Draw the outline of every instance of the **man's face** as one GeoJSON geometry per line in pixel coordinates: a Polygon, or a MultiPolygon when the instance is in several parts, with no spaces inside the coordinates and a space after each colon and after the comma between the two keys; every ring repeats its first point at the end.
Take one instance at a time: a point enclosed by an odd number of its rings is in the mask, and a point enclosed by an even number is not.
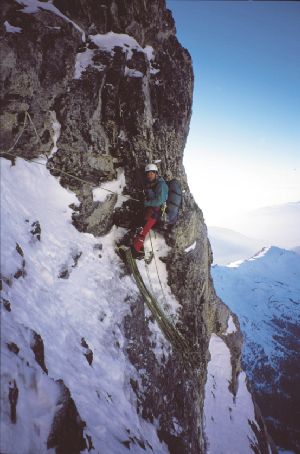
{"type": "Polygon", "coordinates": [[[153,182],[156,178],[156,172],[152,171],[148,171],[150,172],[146,172],[146,178],[148,182],[153,182]]]}

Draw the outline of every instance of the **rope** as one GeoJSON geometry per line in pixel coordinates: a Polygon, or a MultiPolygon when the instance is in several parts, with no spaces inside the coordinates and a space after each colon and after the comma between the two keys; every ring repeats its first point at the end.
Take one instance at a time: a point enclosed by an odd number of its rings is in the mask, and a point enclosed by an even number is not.
{"type": "Polygon", "coordinates": [[[19,135],[12,146],[8,151],[8,153],[14,149],[14,148],[17,144],[19,140],[24,132],[26,125],[26,121],[27,117],[26,113],[28,112],[25,112],[23,127],[20,134],[19,135]]]}
{"type": "Polygon", "coordinates": [[[50,169],[50,170],[57,171],[60,175],[64,174],[73,179],[89,185],[93,188],[99,188],[105,191],[127,199],[136,201],[140,203],[140,200],[130,197],[132,196],[123,195],[109,189],[101,187],[101,185],[97,185],[97,186],[93,183],[89,181],[74,175],[50,164],[49,165],[48,157],[46,154],[47,163],[45,164],[39,161],[33,159],[29,159],[19,155],[15,153],[11,153],[16,146],[24,132],[26,128],[27,122],[27,117],[35,132],[36,136],[38,140],[42,145],[41,139],[37,131],[33,121],[29,113],[25,111],[24,121],[22,129],[20,133],[16,139],[14,143],[9,149],[8,151],[0,151],[0,155],[4,155],[9,156],[14,158],[18,157],[27,161],[42,165],[50,169]]]}
{"type": "Polygon", "coordinates": [[[133,274],[138,287],[148,307],[165,336],[171,343],[175,350],[180,352],[186,364],[192,365],[193,360],[190,355],[190,349],[187,341],[183,336],[168,318],[164,313],[160,307],[155,297],[149,292],[144,283],[135,261],[132,257],[129,249],[125,251],[126,258],[131,271],[133,274]]]}
{"type": "Polygon", "coordinates": [[[41,144],[42,145],[43,145],[40,137],[37,131],[33,121],[32,120],[30,115],[28,111],[25,111],[26,116],[28,116],[29,120],[30,121],[35,132],[36,136],[38,140],[41,144]]]}
{"type": "Polygon", "coordinates": [[[5,152],[1,151],[0,155],[5,155],[13,157],[17,157],[25,160],[31,163],[35,163],[46,167],[50,169],[56,171],[60,173],[60,175],[63,174],[68,176],[71,178],[89,185],[93,188],[99,188],[110,193],[115,194],[121,197],[132,200],[140,202],[140,200],[130,197],[132,196],[123,195],[109,189],[98,186],[89,181],[76,176],[65,171],[50,164],[45,164],[39,161],[33,160],[35,159],[29,159],[14,153],[5,152]]]}
{"type": "MultiPolygon", "coordinates": [[[[184,362],[192,367],[199,367],[199,350],[191,348],[189,343],[185,338],[163,312],[160,308],[154,297],[153,298],[154,293],[149,271],[146,262],[145,265],[148,278],[151,291],[150,296],[152,300],[152,304],[148,302],[146,297],[145,299],[149,308],[153,314],[158,324],[161,328],[165,335],[170,341],[176,350],[180,351],[183,358],[184,362]]],[[[151,232],[149,232],[150,241],[153,255],[155,263],[156,270],[162,293],[166,304],[167,302],[160,277],[152,243],[151,232]]],[[[201,292],[201,298],[206,288],[205,282],[201,292]]]]}

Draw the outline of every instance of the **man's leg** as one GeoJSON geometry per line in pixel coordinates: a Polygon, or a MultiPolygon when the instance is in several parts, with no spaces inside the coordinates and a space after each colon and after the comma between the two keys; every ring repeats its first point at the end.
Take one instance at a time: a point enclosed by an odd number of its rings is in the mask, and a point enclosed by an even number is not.
{"type": "Polygon", "coordinates": [[[151,207],[146,210],[145,217],[147,221],[146,223],[139,233],[134,237],[133,242],[134,249],[138,252],[142,249],[146,236],[153,226],[156,224],[157,220],[157,213],[158,215],[160,209],[154,209],[151,207]]]}
{"type": "Polygon", "coordinates": [[[155,224],[157,221],[156,219],[152,218],[150,218],[142,229],[142,231],[137,234],[134,238],[133,241],[133,245],[136,251],[139,252],[143,246],[146,236],[151,229],[155,224]]]}

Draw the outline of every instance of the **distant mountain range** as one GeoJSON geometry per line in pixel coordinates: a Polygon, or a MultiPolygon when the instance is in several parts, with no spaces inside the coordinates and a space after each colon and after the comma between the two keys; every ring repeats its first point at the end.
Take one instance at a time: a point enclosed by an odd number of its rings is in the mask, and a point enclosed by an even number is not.
{"type": "Polygon", "coordinates": [[[212,266],[212,272],[214,283],[217,293],[222,299],[238,316],[244,336],[243,365],[263,414],[266,418],[269,430],[274,440],[278,446],[296,453],[300,453],[300,396],[299,392],[300,376],[300,255],[294,252],[275,247],[270,247],[262,250],[251,258],[239,264],[228,266],[212,266]]]}
{"type": "Polygon", "coordinates": [[[235,261],[248,259],[263,247],[275,246],[293,250],[300,254],[300,202],[296,202],[262,208],[248,213],[235,222],[236,230],[214,226],[208,226],[208,234],[212,247],[214,260],[214,264],[227,265],[235,261]]]}
{"type": "Polygon", "coordinates": [[[219,227],[208,227],[208,235],[212,247],[214,260],[214,264],[225,265],[238,260],[243,260],[249,258],[265,245],[263,240],[260,241],[246,236],[233,230],[219,227]]]}
{"type": "Polygon", "coordinates": [[[300,201],[271,206],[258,209],[248,213],[238,220],[236,229],[243,234],[252,238],[264,239],[265,246],[274,245],[288,249],[300,246],[300,201]]]}

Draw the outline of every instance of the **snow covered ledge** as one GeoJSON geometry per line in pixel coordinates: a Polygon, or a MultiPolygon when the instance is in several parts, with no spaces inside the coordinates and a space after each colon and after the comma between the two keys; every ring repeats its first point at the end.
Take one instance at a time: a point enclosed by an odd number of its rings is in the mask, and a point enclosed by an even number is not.
{"type": "MultiPolygon", "coordinates": [[[[263,429],[257,422],[255,405],[247,388],[245,372],[241,372],[238,379],[238,389],[235,397],[229,390],[232,375],[232,371],[230,350],[225,343],[219,336],[212,334],[209,345],[209,350],[211,358],[208,364],[204,406],[205,430],[208,454],[221,454],[234,453],[253,454],[255,448],[259,449],[259,434],[263,429]]],[[[271,449],[268,445],[267,450],[271,453],[271,449]]]]}

